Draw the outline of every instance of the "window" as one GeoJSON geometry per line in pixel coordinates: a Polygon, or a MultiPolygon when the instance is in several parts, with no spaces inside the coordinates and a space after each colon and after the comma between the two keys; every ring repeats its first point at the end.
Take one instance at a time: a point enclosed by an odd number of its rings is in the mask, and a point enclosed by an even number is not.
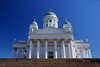
{"type": "Polygon", "coordinates": [[[77,52],[77,50],[74,51],[77,52]]]}
{"type": "Polygon", "coordinates": [[[26,53],[26,50],[25,51],[26,53]]]}
{"type": "Polygon", "coordinates": [[[48,22],[47,20],[46,22],[48,22]]]}
{"type": "Polygon", "coordinates": [[[49,20],[49,22],[52,22],[52,20],[49,20]]]}
{"type": "Polygon", "coordinates": [[[56,24],[53,24],[53,28],[55,25],[56,24]]]}
{"type": "Polygon", "coordinates": [[[53,52],[49,52],[49,56],[53,56],[53,52]]]}
{"type": "Polygon", "coordinates": [[[46,27],[48,27],[48,24],[46,24],[46,27]]]}

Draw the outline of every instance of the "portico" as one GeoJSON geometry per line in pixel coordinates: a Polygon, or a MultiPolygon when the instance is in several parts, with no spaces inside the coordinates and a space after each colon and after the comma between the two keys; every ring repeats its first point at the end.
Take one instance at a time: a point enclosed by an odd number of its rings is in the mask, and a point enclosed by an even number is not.
{"type": "MultiPolygon", "coordinates": [[[[53,54],[53,58],[57,59],[57,58],[66,58],[66,50],[68,55],[69,55],[69,52],[70,50],[68,48],[70,48],[70,47],[68,47],[68,44],[70,39],[63,39],[63,38],[62,39],[57,39],[55,38],[55,39],[32,39],[30,40],[30,46],[29,46],[29,58],[32,58],[32,52],[34,52],[34,50],[33,50],[35,48],[38,50],[36,51],[36,57],[37,59],[42,58],[40,57],[40,53],[42,50],[41,48],[43,48],[44,49],[44,55],[43,56],[44,56],[44,58],[46,58],[46,59],[49,58],[49,52],[51,52],[53,54]],[[58,53],[57,48],[60,49],[60,52],[58,53]],[[60,56],[58,57],[58,54],[60,54],[60,56]],[[67,48],[65,49],[65,47],[67,48]],[[67,47],[68,47],[68,48],[67,47]],[[57,53],[58,53],[58,54],[57,53]]],[[[70,46],[70,43],[69,46],[70,46]]],[[[33,53],[34,54],[34,53],[33,53]]]]}

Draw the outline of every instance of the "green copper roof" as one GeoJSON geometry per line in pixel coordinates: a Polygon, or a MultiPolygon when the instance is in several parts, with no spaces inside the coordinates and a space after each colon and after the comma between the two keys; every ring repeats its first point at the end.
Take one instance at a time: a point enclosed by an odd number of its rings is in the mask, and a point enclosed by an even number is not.
{"type": "Polygon", "coordinates": [[[52,12],[49,12],[45,14],[45,16],[48,15],[56,15],[56,14],[52,12]]]}
{"type": "Polygon", "coordinates": [[[66,21],[68,22],[64,22],[64,24],[70,24],[70,22],[66,21]]]}
{"type": "Polygon", "coordinates": [[[35,22],[35,21],[31,23],[33,24],[38,24],[35,22]]]}

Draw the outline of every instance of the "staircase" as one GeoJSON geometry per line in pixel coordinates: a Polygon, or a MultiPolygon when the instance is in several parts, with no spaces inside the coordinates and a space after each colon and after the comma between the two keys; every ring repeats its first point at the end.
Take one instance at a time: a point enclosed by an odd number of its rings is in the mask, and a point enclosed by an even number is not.
{"type": "Polygon", "coordinates": [[[7,58],[9,59],[1,58],[0,61],[0,67],[100,67],[100,58],[93,58],[89,59],[91,58],[83,59],[13,59],[7,58]]]}

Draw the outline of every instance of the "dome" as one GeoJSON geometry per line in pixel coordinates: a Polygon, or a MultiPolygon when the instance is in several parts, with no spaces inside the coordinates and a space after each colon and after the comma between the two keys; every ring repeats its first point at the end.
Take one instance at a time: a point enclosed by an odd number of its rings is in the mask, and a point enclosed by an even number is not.
{"type": "Polygon", "coordinates": [[[66,19],[66,23],[65,21],[64,24],[69,24],[71,23],[67,21],[67,17],[66,19]]]}
{"type": "Polygon", "coordinates": [[[31,23],[33,24],[38,24],[35,22],[35,21],[31,23]]]}
{"type": "Polygon", "coordinates": [[[37,19],[34,19],[34,23],[33,21],[31,24],[35,24],[36,26],[37,22],[35,20],[37,19]]]}
{"type": "Polygon", "coordinates": [[[70,22],[66,21],[68,22],[64,22],[64,24],[70,24],[70,22]]]}
{"type": "Polygon", "coordinates": [[[49,12],[45,14],[45,16],[48,15],[56,15],[56,14],[52,12],[49,12]]]}

